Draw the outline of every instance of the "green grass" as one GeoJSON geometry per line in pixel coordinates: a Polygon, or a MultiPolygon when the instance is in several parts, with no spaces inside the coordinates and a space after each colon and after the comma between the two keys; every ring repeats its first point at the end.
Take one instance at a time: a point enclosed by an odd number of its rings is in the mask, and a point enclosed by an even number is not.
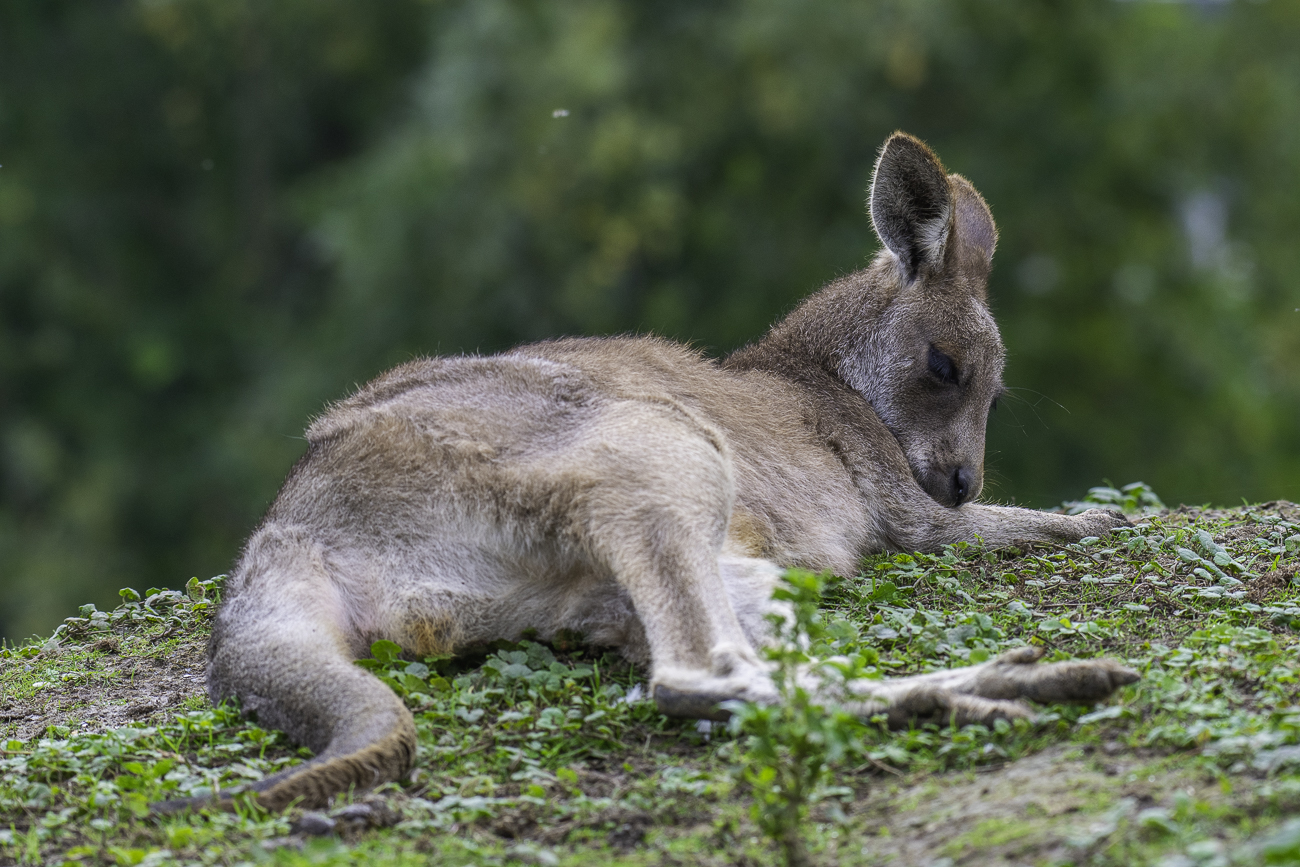
{"type": "MultiPolygon", "coordinates": [[[[832,788],[813,808],[806,830],[814,862],[829,864],[1030,864],[1203,865],[1300,863],[1300,825],[1285,820],[1300,807],[1300,587],[1300,508],[1277,506],[1151,512],[1131,530],[1076,545],[993,552],[962,544],[937,555],[880,556],[864,560],[861,574],[832,583],[824,600],[829,649],[857,657],[871,677],[968,664],[1027,643],[1045,645],[1051,659],[1111,655],[1143,671],[1144,679],[1100,707],[1052,706],[1032,723],[890,732],[868,725],[860,751],[833,771],[832,788]]],[[[659,716],[637,686],[643,676],[613,656],[574,644],[501,646],[476,659],[403,661],[382,645],[370,665],[404,695],[416,716],[421,746],[413,779],[334,805],[326,838],[298,834],[301,813],[209,812],[160,818],[148,812],[150,801],[227,789],[302,758],[292,744],[200,699],[201,647],[220,582],[192,582],[186,592],[128,593],[112,613],[84,609],[50,639],[0,651],[0,864],[426,864],[776,864],[780,857],[750,819],[748,787],[738,772],[744,743],[721,726],[708,731],[659,716]]]]}

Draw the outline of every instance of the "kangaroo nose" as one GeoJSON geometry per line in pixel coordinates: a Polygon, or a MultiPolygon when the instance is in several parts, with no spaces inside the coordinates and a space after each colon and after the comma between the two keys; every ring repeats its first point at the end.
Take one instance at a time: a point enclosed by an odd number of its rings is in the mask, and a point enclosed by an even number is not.
{"type": "Polygon", "coordinates": [[[959,505],[967,500],[972,488],[972,476],[970,470],[963,466],[957,468],[954,472],[952,480],[953,487],[954,505],[959,505]]]}

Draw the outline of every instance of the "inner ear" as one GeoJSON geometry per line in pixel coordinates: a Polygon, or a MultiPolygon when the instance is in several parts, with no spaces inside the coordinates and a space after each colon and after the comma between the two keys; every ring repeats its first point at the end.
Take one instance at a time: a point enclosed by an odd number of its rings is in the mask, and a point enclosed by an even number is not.
{"type": "Polygon", "coordinates": [[[990,209],[971,183],[961,176],[954,174],[949,176],[955,201],[954,235],[961,245],[973,248],[982,256],[986,266],[990,267],[997,240],[997,233],[990,209]]]}
{"type": "Polygon", "coordinates": [[[899,259],[905,282],[915,281],[922,265],[941,264],[951,230],[954,210],[953,193],[941,163],[925,144],[910,135],[898,131],[888,139],[883,147],[873,175],[869,204],[872,221],[880,241],[899,259]]]}

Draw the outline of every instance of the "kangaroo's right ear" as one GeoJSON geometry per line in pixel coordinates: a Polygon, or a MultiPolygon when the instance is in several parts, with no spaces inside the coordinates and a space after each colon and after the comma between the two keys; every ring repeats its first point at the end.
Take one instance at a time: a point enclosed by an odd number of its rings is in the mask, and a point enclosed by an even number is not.
{"type": "Polygon", "coordinates": [[[905,284],[915,280],[922,264],[939,264],[943,259],[945,246],[950,236],[953,217],[953,196],[945,171],[935,154],[921,140],[897,131],[885,142],[874,170],[869,201],[870,215],[876,232],[881,241],[899,260],[905,284]]]}

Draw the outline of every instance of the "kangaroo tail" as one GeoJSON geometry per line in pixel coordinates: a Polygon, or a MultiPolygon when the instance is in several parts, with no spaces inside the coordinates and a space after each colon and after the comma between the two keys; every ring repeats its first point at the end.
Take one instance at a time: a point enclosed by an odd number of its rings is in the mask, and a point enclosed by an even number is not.
{"type": "Polygon", "coordinates": [[[313,759],[248,786],[263,807],[277,811],[295,801],[306,807],[323,806],[332,795],[351,789],[365,789],[403,777],[411,768],[417,746],[413,717],[399,697],[376,677],[352,664],[353,655],[342,594],[328,572],[322,549],[298,529],[268,526],[254,536],[229,586],[227,597],[218,613],[209,646],[208,689],[214,703],[233,696],[262,726],[284,730],[293,740],[317,753],[313,759]]]}
{"type": "Polygon", "coordinates": [[[315,758],[252,784],[245,789],[257,792],[257,802],[266,809],[279,811],[295,801],[306,808],[324,806],[333,795],[350,790],[364,790],[405,776],[411,768],[417,746],[413,718],[400,699],[381,681],[344,660],[320,661],[303,680],[285,671],[264,685],[264,693],[244,692],[240,695],[245,709],[254,712],[260,725],[285,731],[293,740],[314,750],[315,758]],[[297,691],[286,695],[280,688],[292,685],[297,691]]]}

